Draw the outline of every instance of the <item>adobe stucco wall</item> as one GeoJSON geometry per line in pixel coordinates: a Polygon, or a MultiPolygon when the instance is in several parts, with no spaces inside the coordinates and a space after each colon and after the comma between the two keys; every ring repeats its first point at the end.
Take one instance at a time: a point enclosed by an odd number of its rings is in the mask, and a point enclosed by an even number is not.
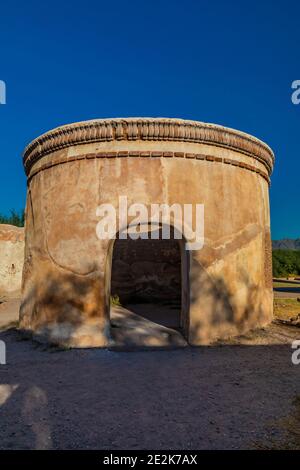
{"type": "Polygon", "coordinates": [[[186,323],[186,337],[191,344],[199,345],[240,333],[257,326],[267,324],[272,318],[272,285],[269,195],[269,177],[272,170],[274,157],[269,147],[253,137],[224,127],[174,119],[113,119],[92,121],[61,127],[42,136],[29,145],[24,154],[24,164],[28,179],[28,190],[26,214],[26,239],[23,287],[23,300],[20,313],[21,326],[44,336],[49,340],[73,346],[107,346],[110,336],[109,310],[110,276],[113,243],[108,240],[99,240],[96,235],[96,206],[106,202],[118,207],[118,195],[128,195],[128,205],[137,202],[147,204],[156,203],[205,204],[205,243],[202,250],[188,252],[184,266],[187,276],[182,297],[186,323]]]}
{"type": "Polygon", "coordinates": [[[19,296],[21,291],[22,272],[24,260],[24,229],[10,225],[4,224],[0,224],[0,298],[6,298],[19,296]]]}

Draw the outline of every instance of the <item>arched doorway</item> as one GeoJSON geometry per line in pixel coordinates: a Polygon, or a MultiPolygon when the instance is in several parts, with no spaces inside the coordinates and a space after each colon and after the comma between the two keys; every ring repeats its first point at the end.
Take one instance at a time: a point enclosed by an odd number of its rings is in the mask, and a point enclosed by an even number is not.
{"type": "Polygon", "coordinates": [[[122,239],[118,236],[114,242],[111,261],[111,275],[110,296],[112,304],[118,304],[142,318],[167,328],[175,330],[187,338],[188,324],[188,312],[189,308],[188,301],[188,253],[185,249],[185,243],[183,239],[175,239],[174,234],[174,228],[170,229],[170,239],[163,239],[161,228],[159,228],[156,240],[148,231],[148,238],[122,239]]]}

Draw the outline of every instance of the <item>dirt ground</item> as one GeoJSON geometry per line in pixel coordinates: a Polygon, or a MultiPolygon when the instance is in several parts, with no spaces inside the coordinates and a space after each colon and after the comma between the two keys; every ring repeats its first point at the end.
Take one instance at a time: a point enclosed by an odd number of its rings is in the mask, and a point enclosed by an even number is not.
{"type": "Polygon", "coordinates": [[[222,345],[161,351],[122,352],[94,349],[84,350],[62,350],[44,346],[23,338],[13,327],[0,332],[0,339],[5,341],[7,350],[7,365],[0,365],[0,449],[227,449],[272,448],[300,448],[299,428],[299,419],[300,373],[300,365],[293,365],[291,361],[291,344],[294,339],[300,339],[300,328],[273,323],[266,329],[256,331],[222,345]]]}

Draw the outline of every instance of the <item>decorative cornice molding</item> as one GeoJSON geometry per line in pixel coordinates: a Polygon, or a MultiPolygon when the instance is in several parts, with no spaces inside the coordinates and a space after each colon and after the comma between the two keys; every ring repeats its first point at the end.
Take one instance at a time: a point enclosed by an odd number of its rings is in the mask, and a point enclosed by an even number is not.
{"type": "Polygon", "coordinates": [[[27,176],[34,164],[45,155],[70,146],[96,142],[115,141],[173,141],[199,143],[218,146],[240,152],[256,159],[265,165],[270,176],[274,162],[274,155],[271,149],[265,143],[250,135],[236,130],[213,124],[179,119],[155,118],[117,118],[86,121],[67,125],[54,129],[42,135],[30,143],[24,151],[23,162],[27,176]]]}
{"type": "Polygon", "coordinates": [[[259,174],[261,176],[270,184],[270,179],[267,173],[254,166],[235,160],[209,155],[192,153],[178,152],[138,151],[120,151],[118,152],[103,152],[83,154],[82,155],[70,157],[53,162],[47,163],[33,170],[28,177],[28,184],[35,175],[43,171],[59,165],[86,160],[90,160],[100,158],[122,158],[126,157],[141,158],[180,158],[193,159],[211,162],[215,162],[233,166],[259,174]]]}

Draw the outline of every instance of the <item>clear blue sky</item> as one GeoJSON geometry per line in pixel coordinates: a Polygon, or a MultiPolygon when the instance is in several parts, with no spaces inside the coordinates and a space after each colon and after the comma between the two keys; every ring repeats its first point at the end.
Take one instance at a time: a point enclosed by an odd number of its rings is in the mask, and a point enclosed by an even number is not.
{"type": "Polygon", "coordinates": [[[21,162],[21,153],[26,144],[41,133],[59,125],[80,120],[106,117],[147,116],[179,117],[217,123],[246,131],[266,141],[276,153],[276,164],[272,179],[271,196],[272,238],[300,237],[300,107],[291,103],[291,82],[300,78],[300,1],[261,1],[189,0],[71,1],[6,1],[1,4],[0,33],[0,79],[7,83],[7,104],[0,106],[0,148],[1,162],[0,185],[0,212],[8,213],[10,208],[21,209],[25,205],[26,183],[21,162]]]}

